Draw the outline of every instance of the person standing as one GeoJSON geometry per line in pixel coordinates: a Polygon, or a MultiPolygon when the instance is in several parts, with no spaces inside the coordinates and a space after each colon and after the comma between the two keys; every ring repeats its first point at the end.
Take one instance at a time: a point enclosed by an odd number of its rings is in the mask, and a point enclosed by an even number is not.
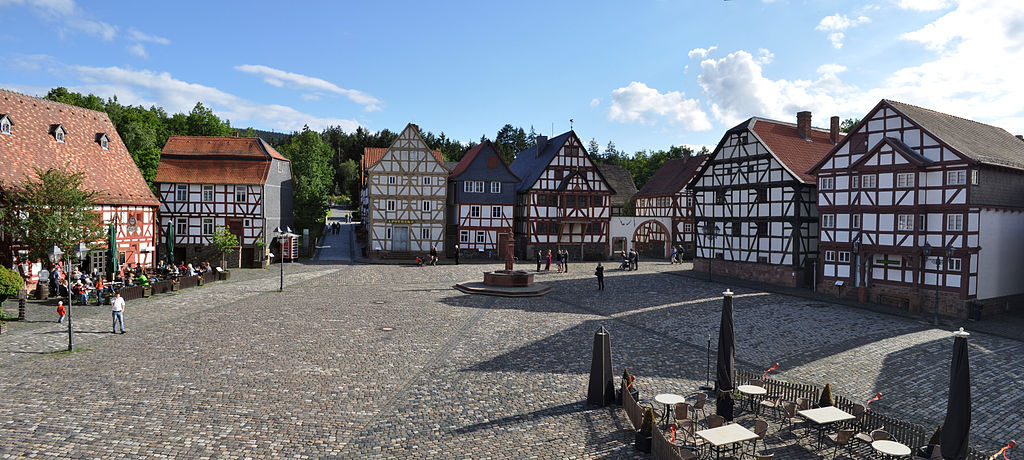
{"type": "Polygon", "coordinates": [[[123,314],[125,306],[125,302],[119,293],[115,293],[114,298],[111,303],[112,305],[112,333],[116,333],[118,325],[120,329],[121,334],[125,333],[124,327],[123,314]]]}
{"type": "Polygon", "coordinates": [[[460,247],[457,243],[454,247],[455,253],[454,257],[455,261],[455,264],[458,265],[460,264],[460,247]]]}
{"type": "Polygon", "coordinates": [[[429,252],[430,258],[430,265],[435,266],[437,265],[437,251],[436,244],[432,244],[429,252]]]}
{"type": "Polygon", "coordinates": [[[103,279],[104,279],[101,274],[97,279],[95,284],[95,288],[97,299],[97,306],[102,305],[102,300],[105,289],[105,284],[104,286],[103,279]]]}
{"type": "Polygon", "coordinates": [[[541,271],[541,265],[543,256],[542,255],[542,251],[539,249],[537,249],[535,254],[536,258],[536,271],[539,272],[541,271]]]}
{"type": "Polygon", "coordinates": [[[568,266],[569,254],[567,250],[563,249],[562,253],[562,257],[563,271],[568,274],[568,266]]]}
{"type": "Polygon", "coordinates": [[[638,254],[636,250],[635,249],[631,249],[629,254],[630,260],[630,266],[631,270],[635,271],[638,270],[638,254]]]}
{"type": "Polygon", "coordinates": [[[595,270],[595,274],[597,278],[598,284],[598,290],[603,292],[604,288],[604,268],[600,262],[599,262],[595,270]]]}
{"type": "Polygon", "coordinates": [[[552,260],[552,254],[550,248],[547,252],[546,256],[546,260],[545,271],[550,271],[550,268],[552,260]]]}
{"type": "Polygon", "coordinates": [[[58,323],[62,323],[64,320],[66,315],[66,311],[64,305],[62,301],[59,301],[57,305],[57,313],[59,316],[58,323]]]}

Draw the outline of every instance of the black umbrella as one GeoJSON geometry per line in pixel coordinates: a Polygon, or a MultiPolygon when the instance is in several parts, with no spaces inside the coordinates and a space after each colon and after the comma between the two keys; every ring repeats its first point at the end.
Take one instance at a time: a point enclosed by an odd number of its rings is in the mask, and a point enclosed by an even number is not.
{"type": "Polygon", "coordinates": [[[733,293],[728,290],[724,292],[722,313],[719,333],[716,387],[717,392],[716,413],[731,422],[734,417],[733,413],[734,405],[732,393],[734,389],[734,356],[735,348],[733,316],[733,293]]]}
{"type": "Polygon", "coordinates": [[[589,405],[600,407],[605,406],[615,399],[614,392],[614,384],[611,359],[610,342],[610,333],[602,326],[594,335],[593,353],[587,401],[589,405]]]}
{"type": "Polygon", "coordinates": [[[961,329],[954,333],[955,337],[952,360],[950,371],[950,384],[946,418],[942,426],[941,439],[941,449],[942,457],[947,460],[965,460],[968,450],[968,445],[971,420],[971,402],[970,375],[967,338],[970,334],[961,329]]]}

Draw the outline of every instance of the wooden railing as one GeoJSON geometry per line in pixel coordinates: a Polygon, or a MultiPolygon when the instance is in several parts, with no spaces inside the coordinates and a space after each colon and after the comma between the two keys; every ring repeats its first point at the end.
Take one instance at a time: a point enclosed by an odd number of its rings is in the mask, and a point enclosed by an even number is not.
{"type": "Polygon", "coordinates": [[[125,301],[135,300],[143,297],[143,286],[139,285],[134,286],[124,287],[117,291],[125,301]]]}
{"type": "MultiPolygon", "coordinates": [[[[814,385],[789,382],[774,379],[770,378],[766,378],[763,382],[762,386],[767,390],[769,397],[776,398],[780,397],[785,400],[794,402],[801,397],[806,398],[813,402],[817,401],[821,393],[821,389],[814,385]]],[[[743,370],[736,370],[735,377],[735,385],[747,384],[749,380],[761,380],[761,374],[757,374],[743,370]]]]}
{"type": "Polygon", "coordinates": [[[170,280],[164,280],[166,281],[153,282],[151,285],[152,293],[153,295],[166,293],[171,291],[174,282],[170,280]]]}
{"type": "Polygon", "coordinates": [[[655,424],[652,428],[652,446],[651,455],[653,460],[682,460],[677,450],[676,446],[670,443],[671,432],[665,433],[655,424]]]}
{"type": "Polygon", "coordinates": [[[179,288],[182,289],[190,288],[194,287],[198,285],[198,279],[201,277],[197,276],[183,277],[179,278],[179,282],[180,284],[179,288]]]}
{"type": "Polygon", "coordinates": [[[628,391],[622,395],[622,405],[627,417],[633,425],[634,430],[639,428],[641,421],[641,409],[637,401],[633,398],[631,393],[628,391]]]}

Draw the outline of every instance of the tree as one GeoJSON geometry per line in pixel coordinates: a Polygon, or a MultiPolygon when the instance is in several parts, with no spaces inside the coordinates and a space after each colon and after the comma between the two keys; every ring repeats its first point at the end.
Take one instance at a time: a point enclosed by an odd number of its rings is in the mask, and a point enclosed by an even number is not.
{"type": "Polygon", "coordinates": [[[856,124],[860,122],[861,118],[849,118],[842,121],[840,125],[840,132],[848,134],[856,124]]]}
{"type": "Polygon", "coordinates": [[[221,267],[225,266],[226,262],[225,258],[226,254],[233,252],[239,245],[238,238],[232,233],[228,227],[220,227],[215,231],[211,237],[211,242],[220,254],[221,258],[221,267]]]}
{"type": "Polygon", "coordinates": [[[600,151],[600,147],[597,141],[593,137],[588,144],[587,150],[588,154],[595,158],[599,156],[600,151]]]}
{"type": "Polygon", "coordinates": [[[51,168],[45,170],[33,168],[36,178],[28,178],[12,188],[0,182],[0,191],[8,205],[0,208],[0,227],[6,235],[15,235],[28,249],[30,258],[46,258],[49,250],[55,245],[68,253],[81,242],[91,244],[103,240],[105,233],[100,216],[95,210],[95,192],[83,189],[84,174],[80,172],[70,172],[70,166],[66,165],[63,169],[51,168]]]}
{"type": "Polygon", "coordinates": [[[217,116],[213,114],[212,109],[205,107],[201,102],[197,102],[197,104],[185,119],[185,126],[186,132],[181,134],[193,136],[226,136],[231,135],[232,131],[229,121],[221,121],[217,116]]]}
{"type": "MultiPolygon", "coordinates": [[[[6,299],[14,296],[24,287],[25,283],[20,274],[16,271],[0,266],[0,307],[6,299]]],[[[2,322],[2,315],[0,315],[0,322],[2,322]]]]}
{"type": "Polygon", "coordinates": [[[353,160],[347,160],[338,166],[336,175],[339,179],[338,185],[341,193],[348,198],[350,202],[358,202],[359,191],[361,187],[359,165],[353,160]],[[353,196],[356,199],[353,201],[353,196]]]}
{"type": "Polygon", "coordinates": [[[295,187],[294,194],[294,212],[297,228],[311,228],[323,224],[329,204],[329,194],[332,189],[336,175],[332,163],[332,150],[319,133],[312,131],[306,126],[302,132],[294,136],[288,144],[281,146],[279,151],[291,161],[295,187]]]}

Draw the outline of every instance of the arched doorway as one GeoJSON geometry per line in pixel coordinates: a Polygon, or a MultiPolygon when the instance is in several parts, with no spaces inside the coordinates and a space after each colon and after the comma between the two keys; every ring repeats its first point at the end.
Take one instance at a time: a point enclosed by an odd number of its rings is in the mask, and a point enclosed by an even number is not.
{"type": "Polygon", "coordinates": [[[642,256],[651,258],[664,259],[667,257],[667,252],[669,237],[669,233],[667,228],[662,223],[655,220],[649,220],[642,223],[635,231],[633,237],[633,246],[642,256]]]}

